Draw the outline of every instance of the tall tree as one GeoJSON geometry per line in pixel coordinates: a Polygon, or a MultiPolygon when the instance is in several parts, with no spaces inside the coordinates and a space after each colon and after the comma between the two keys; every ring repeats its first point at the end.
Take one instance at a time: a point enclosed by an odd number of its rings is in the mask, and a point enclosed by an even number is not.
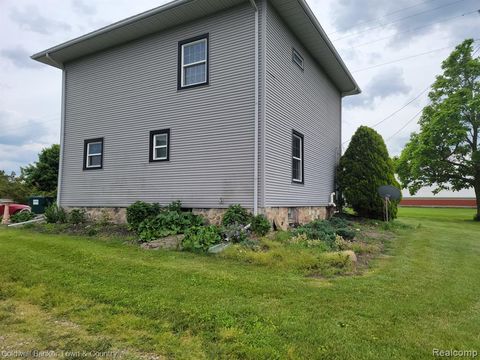
{"type": "MultiPolygon", "coordinates": [[[[365,126],[360,126],[353,136],[345,153],[341,158],[337,173],[337,179],[339,187],[344,196],[346,201],[354,210],[359,216],[378,219],[383,219],[384,207],[383,199],[378,194],[378,188],[383,185],[390,185],[400,187],[394,176],[394,168],[392,160],[389,156],[387,148],[381,135],[374,130],[365,126]]],[[[389,207],[389,213],[392,218],[396,218],[398,201],[391,201],[389,207]]]]}
{"type": "Polygon", "coordinates": [[[420,132],[412,134],[397,163],[397,172],[404,188],[408,188],[412,195],[424,186],[435,186],[435,192],[442,190],[457,190],[474,188],[477,201],[477,211],[476,220],[480,220],[480,57],[473,58],[473,39],[467,39],[457,47],[442,64],[443,75],[438,75],[429,94],[430,104],[424,108],[420,121],[420,132]]]}
{"type": "Polygon", "coordinates": [[[54,196],[57,188],[58,176],[59,160],[60,148],[58,144],[55,144],[50,147],[44,148],[40,153],[37,162],[21,169],[22,177],[28,185],[34,186],[40,191],[54,196]]]}

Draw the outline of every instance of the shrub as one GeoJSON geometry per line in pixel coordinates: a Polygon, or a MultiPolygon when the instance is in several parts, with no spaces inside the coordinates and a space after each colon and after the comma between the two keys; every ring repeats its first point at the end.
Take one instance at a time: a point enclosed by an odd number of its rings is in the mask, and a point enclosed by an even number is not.
{"type": "Polygon", "coordinates": [[[252,216],[251,227],[252,232],[259,236],[264,236],[269,232],[271,227],[270,223],[266,217],[262,215],[257,215],[253,217],[252,216]]]}
{"type": "Polygon", "coordinates": [[[160,213],[162,209],[158,203],[150,204],[142,201],[138,201],[127,207],[127,222],[130,230],[139,231],[139,226],[144,220],[149,219],[154,217],[160,213]]]}
{"type": "Polygon", "coordinates": [[[11,216],[10,221],[13,223],[19,223],[31,220],[35,218],[35,214],[29,211],[22,211],[16,213],[11,216]]]}
{"type": "Polygon", "coordinates": [[[221,223],[225,226],[236,224],[246,225],[250,223],[252,217],[250,213],[238,204],[230,205],[224,215],[221,223]]]}
{"type": "Polygon", "coordinates": [[[221,241],[221,237],[219,229],[217,226],[212,225],[210,226],[195,226],[191,227],[185,231],[185,236],[182,242],[182,246],[183,250],[194,251],[206,251],[212,246],[219,243],[221,241]]]}
{"type": "Polygon", "coordinates": [[[52,204],[46,208],[44,215],[47,222],[52,224],[59,223],[63,224],[66,223],[68,218],[67,213],[62,207],[59,207],[54,203],[52,204]]]}
{"type": "Polygon", "coordinates": [[[180,213],[181,211],[182,204],[181,201],[174,201],[167,205],[166,210],[168,211],[172,211],[180,213]]]}
{"type": "Polygon", "coordinates": [[[238,243],[247,241],[249,236],[248,232],[249,231],[245,229],[244,225],[238,223],[234,223],[229,225],[224,225],[221,230],[222,235],[223,235],[226,240],[231,242],[238,243]]]}
{"type": "Polygon", "coordinates": [[[189,212],[165,211],[159,212],[159,214],[152,218],[148,218],[144,220],[139,224],[137,232],[141,241],[149,241],[160,238],[185,232],[188,228],[203,225],[204,221],[202,217],[189,212]]]}
{"type": "MultiPolygon", "coordinates": [[[[378,194],[378,188],[383,185],[391,185],[399,188],[400,186],[394,176],[394,166],[382,137],[374,130],[365,126],[360,126],[353,136],[349,145],[345,153],[341,158],[337,173],[338,185],[345,198],[346,202],[350,205],[359,216],[377,219],[383,219],[383,213],[384,203],[382,198],[378,194]]],[[[389,213],[392,218],[396,218],[398,201],[391,201],[389,207],[389,213]]]]}
{"type": "Polygon", "coordinates": [[[343,238],[348,240],[352,240],[354,239],[356,235],[356,231],[354,229],[346,227],[342,228],[339,228],[335,229],[335,233],[343,238]]]}
{"type": "Polygon", "coordinates": [[[68,215],[68,223],[76,225],[81,224],[87,222],[87,217],[86,213],[84,209],[72,209],[68,215]]]}
{"type": "Polygon", "coordinates": [[[300,226],[293,230],[294,237],[303,234],[310,240],[322,240],[331,245],[335,240],[335,230],[328,220],[316,220],[307,224],[300,226]]]}

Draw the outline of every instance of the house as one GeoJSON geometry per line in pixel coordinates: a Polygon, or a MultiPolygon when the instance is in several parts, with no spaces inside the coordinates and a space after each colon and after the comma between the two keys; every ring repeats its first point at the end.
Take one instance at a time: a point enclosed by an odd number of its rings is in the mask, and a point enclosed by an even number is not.
{"type": "Polygon", "coordinates": [[[61,153],[58,204],[67,208],[85,208],[94,213],[104,208],[121,217],[125,207],[138,200],[164,204],[181,199],[183,206],[216,220],[229,205],[238,203],[256,213],[264,213],[279,227],[326,216],[331,194],[334,190],[334,171],[341,152],[341,115],[342,97],[360,93],[359,88],[305,1],[300,0],[177,0],[32,55],[33,59],[63,70],[61,153]]]}

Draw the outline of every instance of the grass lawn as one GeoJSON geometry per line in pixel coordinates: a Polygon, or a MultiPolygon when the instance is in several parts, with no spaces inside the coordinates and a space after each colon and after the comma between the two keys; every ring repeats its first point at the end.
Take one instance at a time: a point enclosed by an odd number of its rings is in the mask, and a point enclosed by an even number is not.
{"type": "Polygon", "coordinates": [[[120,242],[70,236],[33,233],[28,230],[0,229],[0,351],[61,349],[72,351],[124,351],[124,358],[152,358],[156,355],[168,358],[335,359],[432,359],[432,349],[453,349],[480,350],[480,224],[472,222],[474,210],[401,208],[399,220],[413,227],[401,231],[389,250],[389,255],[377,259],[367,273],[361,276],[339,277],[328,280],[308,277],[283,269],[241,263],[232,259],[186,253],[161,251],[149,252],[120,242]]]}

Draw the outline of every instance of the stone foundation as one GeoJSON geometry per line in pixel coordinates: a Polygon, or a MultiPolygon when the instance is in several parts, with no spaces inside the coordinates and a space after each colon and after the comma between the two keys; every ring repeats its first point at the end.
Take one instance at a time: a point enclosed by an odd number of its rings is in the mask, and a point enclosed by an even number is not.
{"type": "Polygon", "coordinates": [[[274,229],[283,230],[287,230],[291,225],[304,224],[316,220],[329,218],[334,210],[326,207],[272,207],[270,208],[265,208],[259,209],[259,212],[266,216],[273,224],[274,229]]]}
{"type": "Polygon", "coordinates": [[[74,209],[81,209],[86,211],[87,216],[93,220],[98,221],[109,222],[117,224],[122,224],[126,223],[126,208],[114,207],[66,207],[65,210],[70,211],[74,209]]]}
{"type": "Polygon", "coordinates": [[[191,211],[196,215],[200,215],[207,219],[211,225],[220,225],[222,221],[223,216],[227,209],[223,208],[195,208],[191,211]]]}
{"type": "MultiPolygon", "coordinates": [[[[265,215],[272,224],[275,230],[287,230],[290,226],[298,224],[304,224],[319,219],[328,219],[333,213],[333,209],[326,207],[270,207],[266,208],[259,208],[259,213],[265,215]]],[[[126,223],[126,208],[117,208],[119,207],[108,208],[94,207],[96,208],[84,207],[80,208],[76,207],[69,207],[65,210],[70,211],[74,209],[84,209],[89,217],[96,221],[106,221],[118,224],[126,223]]],[[[208,220],[210,224],[220,225],[224,214],[227,209],[223,208],[195,208],[191,210],[194,214],[203,216],[208,220]]]]}

